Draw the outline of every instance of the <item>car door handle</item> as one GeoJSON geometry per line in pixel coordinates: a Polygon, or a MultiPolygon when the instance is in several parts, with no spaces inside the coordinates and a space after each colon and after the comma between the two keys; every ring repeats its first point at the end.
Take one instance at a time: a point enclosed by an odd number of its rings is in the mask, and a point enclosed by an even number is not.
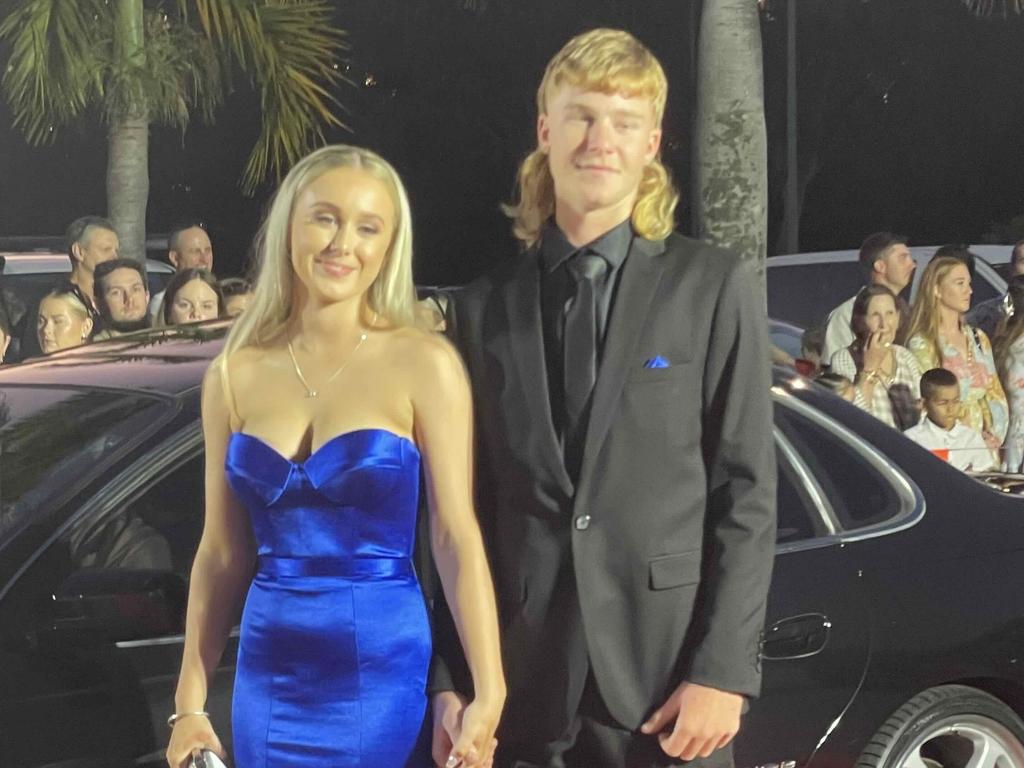
{"type": "Polygon", "coordinates": [[[815,655],[825,648],[832,626],[831,621],[823,614],[813,613],[785,618],[775,623],[766,631],[762,646],[762,658],[769,660],[799,659],[815,655]]]}

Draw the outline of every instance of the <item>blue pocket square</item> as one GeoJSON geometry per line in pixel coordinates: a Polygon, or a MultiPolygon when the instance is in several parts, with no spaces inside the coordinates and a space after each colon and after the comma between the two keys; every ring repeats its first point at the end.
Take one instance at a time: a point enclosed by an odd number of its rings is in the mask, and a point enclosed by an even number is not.
{"type": "Polygon", "coordinates": [[[655,368],[665,368],[670,367],[669,361],[660,356],[656,356],[649,359],[645,362],[643,367],[648,369],[655,368]]]}

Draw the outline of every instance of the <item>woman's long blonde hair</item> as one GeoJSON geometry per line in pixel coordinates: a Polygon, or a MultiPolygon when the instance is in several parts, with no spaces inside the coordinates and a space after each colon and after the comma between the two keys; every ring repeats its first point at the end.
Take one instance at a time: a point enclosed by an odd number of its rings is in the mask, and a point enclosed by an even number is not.
{"type": "Polygon", "coordinates": [[[966,269],[964,262],[952,256],[936,256],[928,263],[922,275],[915,300],[913,304],[905,338],[908,340],[918,334],[930,344],[940,366],[943,358],[942,349],[939,339],[940,316],[937,292],[939,285],[955,266],[962,266],[966,269]]]}
{"type": "Polygon", "coordinates": [[[412,272],[412,241],[411,214],[406,191],[395,169],[379,155],[367,149],[346,145],[330,145],[315,151],[298,162],[280,184],[254,242],[254,262],[255,282],[249,306],[236,321],[229,334],[223,352],[224,357],[243,347],[271,343],[282,335],[293,310],[294,274],[290,259],[290,230],[295,201],[308,185],[325,173],[339,167],[361,168],[385,183],[397,213],[394,235],[380,273],[367,292],[366,305],[385,325],[407,326],[416,324],[415,308],[416,300],[412,272]]]}
{"type": "MultiPolygon", "coordinates": [[[[566,84],[585,90],[647,97],[652,100],[656,125],[661,125],[667,98],[668,85],[663,69],[654,55],[632,35],[625,31],[601,28],[589,31],[571,39],[549,62],[537,92],[538,114],[546,114],[548,99],[556,88],[566,84]]],[[[555,212],[554,184],[546,154],[538,147],[523,160],[517,174],[518,200],[503,206],[503,210],[513,221],[513,232],[528,248],[539,241],[542,225],[555,212]]],[[[645,167],[631,217],[634,230],[645,239],[664,239],[674,228],[674,210],[679,198],[668,171],[661,162],[660,153],[645,167]]]]}

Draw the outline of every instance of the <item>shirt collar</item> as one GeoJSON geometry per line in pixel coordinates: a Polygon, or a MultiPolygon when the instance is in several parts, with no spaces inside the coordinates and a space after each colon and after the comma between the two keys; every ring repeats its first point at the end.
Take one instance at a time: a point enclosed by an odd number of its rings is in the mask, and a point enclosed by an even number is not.
{"type": "Polygon", "coordinates": [[[934,422],[924,413],[923,421],[927,428],[936,435],[943,435],[952,438],[956,437],[959,434],[961,425],[959,421],[955,422],[953,427],[951,429],[947,430],[938,425],[934,422]]]}
{"type": "Polygon", "coordinates": [[[632,229],[631,220],[628,218],[593,241],[578,248],[572,245],[554,221],[550,218],[544,225],[541,238],[541,263],[547,273],[552,272],[567,260],[576,254],[588,250],[595,253],[605,259],[613,270],[619,268],[626,259],[634,234],[632,229]]]}

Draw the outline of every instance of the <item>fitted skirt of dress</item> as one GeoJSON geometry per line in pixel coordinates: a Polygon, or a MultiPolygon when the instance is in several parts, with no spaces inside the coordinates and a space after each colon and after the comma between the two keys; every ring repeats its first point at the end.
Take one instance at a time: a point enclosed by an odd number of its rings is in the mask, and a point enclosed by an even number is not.
{"type": "Polygon", "coordinates": [[[429,748],[423,744],[427,673],[431,654],[430,629],[422,594],[410,566],[408,574],[358,579],[312,576],[295,578],[258,574],[251,585],[243,614],[233,704],[233,743],[236,768],[402,768],[429,765],[429,748]]]}

